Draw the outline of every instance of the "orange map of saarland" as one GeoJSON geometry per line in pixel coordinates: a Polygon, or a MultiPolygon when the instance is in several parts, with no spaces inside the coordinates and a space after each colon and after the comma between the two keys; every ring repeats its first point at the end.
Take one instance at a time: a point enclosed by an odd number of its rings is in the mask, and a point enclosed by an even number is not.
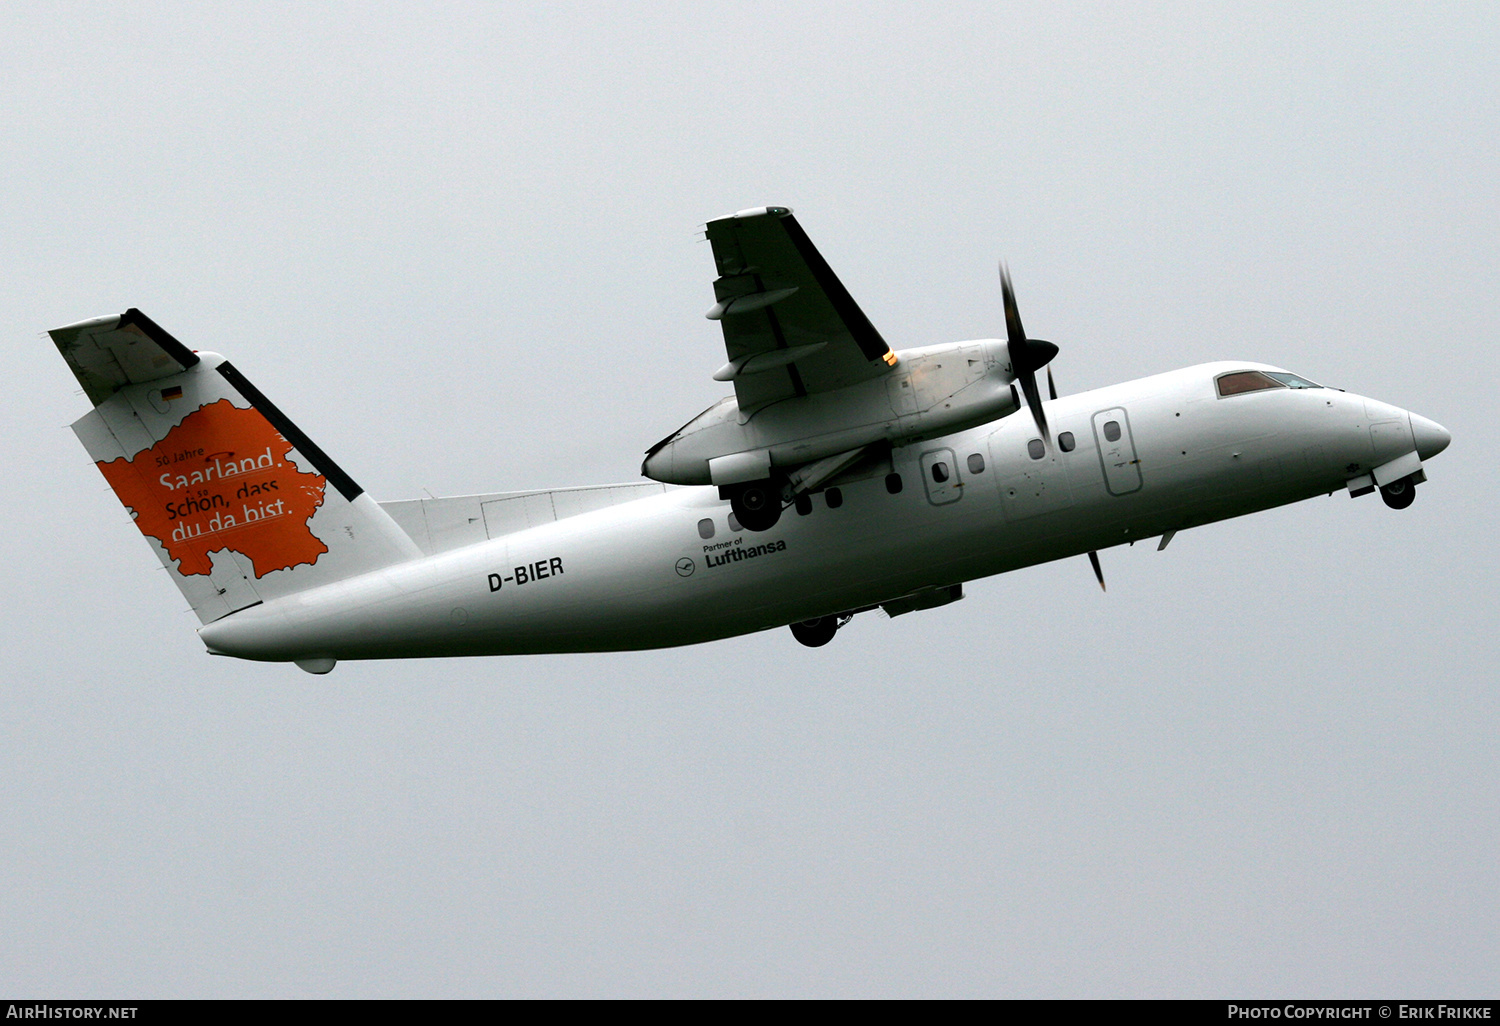
{"type": "Polygon", "coordinates": [[[134,513],[139,530],[162,544],[182,575],[209,574],[212,569],[209,552],[230,549],[250,559],[257,579],[275,570],[313,563],[329,549],[310,531],[309,521],[325,499],[326,478],[302,471],[286,458],[293,447],[255,408],[241,409],[224,398],[190,414],[156,445],[131,457],[96,463],[118,497],[134,513]]]}

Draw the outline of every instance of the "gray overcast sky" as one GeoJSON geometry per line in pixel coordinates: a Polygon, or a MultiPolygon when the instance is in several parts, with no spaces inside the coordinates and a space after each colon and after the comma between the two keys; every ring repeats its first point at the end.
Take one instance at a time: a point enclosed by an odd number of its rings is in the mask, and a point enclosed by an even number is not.
{"type": "Polygon", "coordinates": [[[4,487],[4,708],[0,731],[0,993],[45,996],[843,995],[1494,996],[1500,988],[1500,766],[1494,469],[1500,236],[1500,10],[1493,4],[295,4],[15,4],[0,5],[0,317],[19,362],[0,416],[14,456],[4,487]],[[804,650],[784,630],[700,647],[643,654],[342,665],[328,677],[204,656],[189,612],[66,426],[89,407],[43,330],[137,305],[191,346],[224,352],[380,499],[632,480],[644,448],[719,396],[710,252],[693,234],[707,218],[765,203],[789,204],[880,330],[898,347],[1000,333],[996,258],[1009,259],[1028,327],[1062,346],[1054,368],[1066,392],[1217,358],[1261,359],[1431,416],[1455,434],[1410,511],[1338,495],[1183,534],[1171,546],[1106,550],[1107,596],[1080,559],[970,584],[965,602],[900,619],[863,615],[827,649],[804,650]]]}

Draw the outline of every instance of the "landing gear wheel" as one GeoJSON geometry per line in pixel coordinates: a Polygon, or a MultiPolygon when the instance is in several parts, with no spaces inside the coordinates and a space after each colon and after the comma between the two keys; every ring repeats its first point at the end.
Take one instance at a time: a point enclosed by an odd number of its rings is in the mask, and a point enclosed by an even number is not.
{"type": "Polygon", "coordinates": [[[752,483],[744,486],[731,497],[731,507],[741,526],[750,531],[759,532],[768,530],[778,522],[782,511],[779,489],[770,481],[752,483]]]}
{"type": "Polygon", "coordinates": [[[1386,505],[1393,509],[1405,509],[1413,503],[1415,496],[1415,485],[1408,476],[1380,487],[1381,497],[1386,505]]]}
{"type": "Polygon", "coordinates": [[[796,640],[807,647],[822,647],[832,640],[840,626],[840,618],[836,616],[826,616],[820,618],[791,624],[790,628],[796,640]]]}

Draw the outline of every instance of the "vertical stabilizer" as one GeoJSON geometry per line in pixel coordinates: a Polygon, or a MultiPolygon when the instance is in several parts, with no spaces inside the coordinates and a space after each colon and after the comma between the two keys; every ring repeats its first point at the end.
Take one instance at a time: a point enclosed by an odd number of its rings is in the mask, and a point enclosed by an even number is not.
{"type": "Polygon", "coordinates": [[[363,490],[230,363],[216,354],[192,352],[134,308],[119,317],[97,319],[48,332],[96,406],[72,428],[200,618],[205,624],[251,605],[418,557],[419,548],[363,490]]]}

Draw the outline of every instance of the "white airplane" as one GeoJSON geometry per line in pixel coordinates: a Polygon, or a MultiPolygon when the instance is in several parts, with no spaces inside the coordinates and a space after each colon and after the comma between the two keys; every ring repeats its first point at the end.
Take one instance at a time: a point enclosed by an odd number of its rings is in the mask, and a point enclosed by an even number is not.
{"type": "Polygon", "coordinates": [[[324,674],[339,660],[643,649],[700,643],[786,625],[803,645],[822,646],[855,614],[879,608],[894,616],[962,599],[965,581],[1088,553],[1102,588],[1099,549],[1155,537],[1163,549],[1178,531],[1337,491],[1380,494],[1393,509],[1409,506],[1429,460],[1450,444],[1450,433],[1429,419],[1262,364],[1232,361],[1199,365],[1065,397],[1042,400],[1036,375],[1058,348],[1025,335],[1008,274],[1001,270],[1007,337],[891,351],[785,207],[761,207],[706,225],[718,272],[710,318],[721,323],[729,359],[714,376],[735,391],[649,449],[640,483],[376,503],[225,357],[190,350],[136,309],[49,332],[95,406],[73,428],[200,619],[199,635],[211,654],[291,663],[324,674]]]}

